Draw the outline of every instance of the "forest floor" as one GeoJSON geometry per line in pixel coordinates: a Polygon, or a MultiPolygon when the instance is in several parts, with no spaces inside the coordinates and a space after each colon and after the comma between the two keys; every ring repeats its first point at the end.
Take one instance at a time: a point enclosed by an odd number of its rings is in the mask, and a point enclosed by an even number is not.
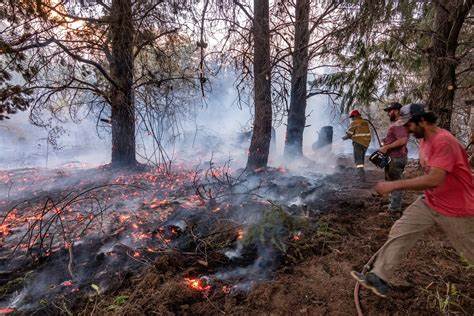
{"type": "MultiPolygon", "coordinates": [[[[287,255],[275,270],[271,278],[258,282],[247,292],[230,293],[224,290],[215,289],[210,285],[204,290],[195,290],[183,281],[186,276],[210,274],[218,263],[211,258],[205,263],[178,253],[167,254],[160,257],[141,274],[130,277],[116,290],[84,300],[73,310],[74,314],[153,315],[225,315],[355,315],[354,298],[354,281],[349,274],[351,270],[361,270],[369,259],[385,241],[394,220],[385,213],[388,200],[376,195],[372,188],[375,183],[384,178],[381,170],[368,170],[366,183],[360,183],[351,170],[347,169],[327,177],[327,181],[338,186],[339,190],[324,197],[326,210],[313,218],[319,225],[310,236],[304,236],[292,248],[293,254],[298,250],[299,255],[287,255]]],[[[365,315],[432,315],[436,314],[453,315],[474,315],[474,267],[466,264],[451,247],[444,234],[436,228],[426,233],[426,238],[418,242],[397,273],[398,284],[394,285],[388,298],[382,299],[361,287],[360,301],[365,315]]],[[[414,201],[418,194],[414,192],[406,192],[404,199],[404,207],[414,201]]],[[[417,172],[415,163],[405,172],[412,175],[417,172]]]]}

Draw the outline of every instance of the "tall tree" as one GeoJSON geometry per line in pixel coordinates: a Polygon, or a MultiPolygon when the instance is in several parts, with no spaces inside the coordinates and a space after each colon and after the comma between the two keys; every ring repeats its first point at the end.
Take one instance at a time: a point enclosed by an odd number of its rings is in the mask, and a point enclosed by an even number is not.
{"type": "Polygon", "coordinates": [[[309,56],[308,48],[310,33],[309,24],[310,0],[296,0],[295,11],[294,49],[292,55],[291,87],[290,98],[290,104],[288,112],[288,117],[286,133],[284,154],[287,158],[295,156],[302,156],[303,140],[303,135],[306,119],[307,93],[307,83],[309,56]]]}
{"type": "MultiPolygon", "coordinates": [[[[183,23],[178,12],[188,10],[183,7],[184,2],[176,1],[169,3],[158,0],[119,0],[84,2],[60,0],[21,0],[0,3],[0,57],[0,98],[2,102],[0,117],[31,107],[33,116],[48,110],[56,116],[64,109],[66,113],[75,113],[79,107],[88,107],[85,112],[95,113],[105,121],[110,122],[112,136],[111,163],[114,167],[131,166],[136,163],[135,135],[137,122],[149,116],[142,113],[137,117],[136,106],[145,112],[166,99],[166,111],[170,113],[167,95],[172,89],[171,83],[176,80],[193,79],[195,69],[180,66],[178,59],[187,51],[176,47],[185,44],[179,39],[178,32],[183,23]],[[12,78],[10,73],[14,73],[16,78],[12,78]]],[[[152,123],[147,122],[145,128],[149,134],[152,123]]]]}
{"type": "Polygon", "coordinates": [[[440,116],[441,126],[449,129],[452,120],[454,96],[457,89],[464,89],[468,87],[458,87],[456,82],[472,76],[471,59],[473,47],[472,31],[469,27],[469,16],[472,12],[473,0],[442,0],[422,1],[416,0],[402,1],[398,0],[380,1],[358,1],[346,0],[347,13],[341,17],[342,23],[353,26],[347,32],[341,33],[327,49],[326,61],[334,66],[334,71],[323,75],[313,82],[313,86],[335,91],[342,96],[339,100],[342,112],[347,111],[356,104],[360,106],[396,99],[404,103],[411,102],[427,102],[430,108],[440,116]]]}
{"type": "Polygon", "coordinates": [[[128,165],[133,165],[136,163],[135,148],[135,112],[133,90],[133,40],[132,5],[131,0],[112,0],[111,13],[116,23],[112,23],[110,29],[112,59],[110,65],[111,78],[115,81],[116,85],[111,85],[110,101],[111,105],[112,143],[112,164],[117,166],[128,165]]]}
{"type": "MultiPolygon", "coordinates": [[[[341,1],[335,0],[322,2],[313,0],[300,1],[296,5],[294,1],[280,1],[272,2],[269,9],[271,17],[270,22],[271,96],[273,124],[278,125],[288,117],[287,144],[284,152],[291,156],[296,152],[302,154],[302,140],[306,116],[306,99],[315,95],[332,93],[321,89],[314,89],[308,94],[306,90],[308,76],[313,76],[317,70],[326,66],[315,61],[325,51],[326,42],[347,26],[341,25],[337,19],[341,1]]],[[[254,62],[252,51],[254,44],[252,37],[254,28],[252,27],[254,14],[248,2],[240,2],[236,0],[234,10],[223,10],[223,21],[230,24],[228,28],[229,34],[223,44],[227,43],[226,56],[230,56],[240,72],[236,86],[239,93],[239,103],[246,103],[250,78],[254,80],[250,65],[254,62]],[[239,15],[235,13],[235,8],[240,9],[239,15]]]]}
{"type": "Polygon", "coordinates": [[[451,119],[453,111],[453,105],[456,88],[456,69],[459,62],[457,55],[457,50],[459,43],[459,37],[463,24],[473,5],[473,0],[438,0],[432,2],[434,9],[434,16],[431,39],[431,44],[428,49],[429,67],[429,94],[427,102],[428,107],[439,115],[439,125],[444,128],[449,130],[451,127],[451,119]]]}
{"type": "Polygon", "coordinates": [[[252,136],[247,163],[247,168],[253,170],[267,166],[271,136],[272,120],[271,81],[270,41],[269,18],[269,0],[254,0],[253,34],[254,44],[253,64],[254,78],[254,102],[255,110],[252,136]]]}

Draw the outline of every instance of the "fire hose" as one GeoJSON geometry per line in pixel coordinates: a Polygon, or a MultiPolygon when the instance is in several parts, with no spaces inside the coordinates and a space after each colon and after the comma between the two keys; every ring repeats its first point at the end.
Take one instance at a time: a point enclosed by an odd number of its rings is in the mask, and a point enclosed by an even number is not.
{"type": "Polygon", "coordinates": [[[382,143],[379,137],[378,131],[377,130],[373,123],[368,119],[365,120],[370,124],[374,131],[374,133],[377,139],[379,146],[382,147],[382,143]]]}
{"type": "MultiPolygon", "coordinates": [[[[392,242],[400,238],[408,235],[408,233],[393,238],[387,241],[369,260],[364,266],[361,273],[366,274],[370,269],[372,264],[376,258],[379,253],[388,245],[392,242]]],[[[354,301],[358,316],[364,316],[362,309],[359,298],[360,284],[359,282],[356,282],[354,289],[354,301]]],[[[370,120],[366,119],[373,129],[378,142],[380,146],[383,146],[380,139],[376,128],[370,120]]],[[[471,141],[466,147],[467,152],[474,142],[471,141]]]]}
{"type": "MultiPolygon", "coordinates": [[[[354,301],[356,308],[358,316],[363,316],[363,314],[359,299],[360,282],[356,282],[356,284],[354,290],[354,301]]],[[[378,254],[389,242],[388,242],[382,246],[369,260],[364,266],[362,272],[362,274],[366,274],[378,254]]],[[[372,122],[368,119],[366,119],[373,129],[378,142],[379,146],[382,146],[382,143],[378,134],[378,132],[376,128],[372,122]]]]}
{"type": "MultiPolygon", "coordinates": [[[[400,235],[388,240],[369,260],[364,266],[362,270],[362,274],[366,274],[370,269],[373,262],[375,260],[377,256],[383,249],[394,241],[402,237],[404,237],[409,235],[412,233],[407,233],[400,235]]],[[[357,280],[356,283],[354,290],[354,301],[358,316],[362,316],[364,315],[361,307],[359,297],[360,284],[357,280]]]]}

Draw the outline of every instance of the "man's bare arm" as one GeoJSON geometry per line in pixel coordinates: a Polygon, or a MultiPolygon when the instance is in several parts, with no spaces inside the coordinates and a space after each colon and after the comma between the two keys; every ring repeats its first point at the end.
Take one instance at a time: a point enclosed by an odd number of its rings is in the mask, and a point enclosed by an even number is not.
{"type": "Polygon", "coordinates": [[[404,137],[399,139],[389,144],[387,144],[381,147],[380,150],[381,152],[386,153],[388,150],[400,147],[406,145],[408,141],[408,137],[404,137]]]}
{"type": "Polygon", "coordinates": [[[432,167],[429,173],[425,175],[411,179],[402,180],[394,181],[380,182],[375,186],[375,190],[380,194],[386,194],[396,190],[423,190],[433,188],[438,186],[442,184],[445,179],[446,175],[446,171],[440,168],[432,167]]]}

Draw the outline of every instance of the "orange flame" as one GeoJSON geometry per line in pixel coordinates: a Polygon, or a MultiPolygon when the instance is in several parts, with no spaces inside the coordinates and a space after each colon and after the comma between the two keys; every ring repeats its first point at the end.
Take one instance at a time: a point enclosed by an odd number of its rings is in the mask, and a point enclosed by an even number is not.
{"type": "Polygon", "coordinates": [[[199,278],[185,278],[185,283],[192,289],[198,291],[207,291],[211,289],[211,286],[207,284],[206,283],[205,281],[199,278]]]}

